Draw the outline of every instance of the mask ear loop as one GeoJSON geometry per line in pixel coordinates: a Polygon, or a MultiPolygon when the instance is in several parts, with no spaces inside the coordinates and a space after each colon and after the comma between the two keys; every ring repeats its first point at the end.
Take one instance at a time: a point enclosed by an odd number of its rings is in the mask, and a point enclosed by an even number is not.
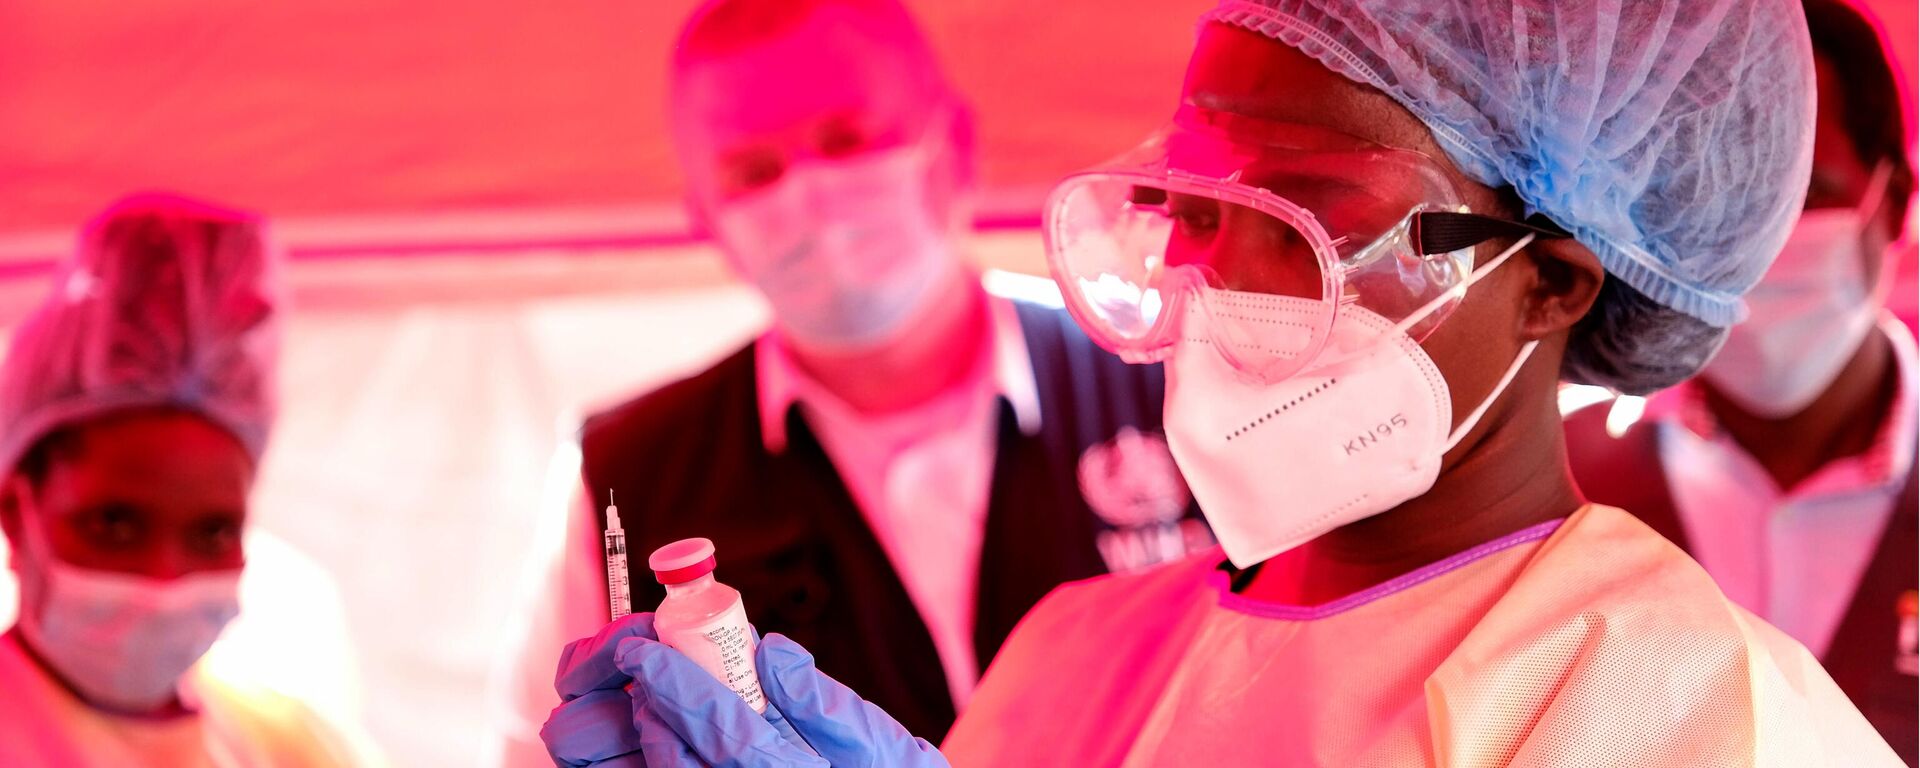
{"type": "MultiPolygon", "coordinates": [[[[1393,327],[1396,332],[1403,333],[1423,320],[1447,301],[1463,297],[1469,288],[1505,263],[1538,236],[1529,232],[1493,259],[1471,273],[1458,285],[1425,304],[1393,327]]],[[[1450,434],[1441,452],[1449,451],[1465,437],[1506,389],[1538,346],[1538,339],[1526,343],[1491,392],[1450,434]]]]}
{"type": "Polygon", "coordinates": [[[45,641],[39,635],[39,623],[43,621],[54,571],[66,565],[53,553],[51,538],[46,526],[37,489],[22,476],[16,475],[13,480],[19,484],[15,491],[18,500],[21,540],[14,542],[14,568],[24,573],[28,568],[36,571],[31,588],[24,578],[20,580],[17,606],[16,627],[24,637],[31,635],[34,642],[45,641]],[[31,561],[23,564],[22,549],[31,547],[31,561]]]}
{"type": "MultiPolygon", "coordinates": [[[[1893,161],[1884,157],[1875,169],[1869,183],[1869,190],[1856,208],[1856,214],[1863,227],[1874,227],[1873,216],[1885,200],[1893,170],[1893,161]]],[[[1872,276],[1875,281],[1869,292],[1869,305],[1877,308],[1882,307],[1891,291],[1896,264],[1894,259],[1890,258],[1892,250],[1890,242],[1889,248],[1881,253],[1878,268],[1872,276]]]]}
{"type": "Polygon", "coordinates": [[[1856,207],[1857,213],[1863,221],[1870,219],[1884,201],[1892,175],[1893,165],[1891,159],[1883,158],[1875,167],[1869,182],[1868,190],[1856,207]]]}
{"type": "MultiPolygon", "coordinates": [[[[1450,434],[1443,447],[1442,454],[1453,449],[1472,429],[1504,392],[1538,346],[1539,340],[1533,340],[1526,343],[1491,392],[1450,434]]],[[[1456,292],[1463,296],[1466,289],[1497,268],[1535,239],[1536,235],[1529,233],[1483,267],[1470,274],[1467,279],[1448,294],[1436,299],[1416,312],[1419,319],[1403,323],[1407,328],[1417,322],[1456,292]]]]}
{"type": "MultiPolygon", "coordinates": [[[[1407,334],[1412,327],[1423,321],[1445,303],[1464,297],[1468,289],[1499,267],[1538,237],[1534,232],[1524,235],[1510,247],[1474,270],[1459,284],[1448,289],[1416,309],[1404,319],[1388,328],[1378,336],[1376,340],[1390,337],[1396,334],[1407,334]]],[[[1367,349],[1371,349],[1374,345],[1370,343],[1315,364],[1321,366],[1339,364],[1363,353],[1367,349]]]]}
{"type": "Polygon", "coordinates": [[[15,542],[16,550],[31,540],[35,558],[52,558],[50,535],[47,531],[45,521],[41,519],[40,501],[37,489],[23,476],[15,474],[13,481],[16,485],[14,491],[18,506],[17,512],[20,522],[21,541],[15,542]]]}
{"type": "Polygon", "coordinates": [[[1442,453],[1452,450],[1473,428],[1491,406],[1496,402],[1519,372],[1539,344],[1538,339],[1526,343],[1489,395],[1467,416],[1448,438],[1443,446],[1442,453]]]}

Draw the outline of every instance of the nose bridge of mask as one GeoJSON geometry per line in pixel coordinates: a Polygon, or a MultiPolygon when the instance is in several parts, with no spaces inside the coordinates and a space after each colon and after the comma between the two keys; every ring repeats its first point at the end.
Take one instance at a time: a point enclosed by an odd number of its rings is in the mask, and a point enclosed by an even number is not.
{"type": "Polygon", "coordinates": [[[1404,334],[1451,301],[1461,299],[1470,288],[1514,256],[1535,238],[1530,233],[1473,271],[1460,282],[1398,320],[1384,316],[1356,301],[1344,300],[1334,307],[1321,300],[1213,288],[1200,279],[1192,282],[1191,289],[1200,301],[1189,302],[1186,323],[1204,322],[1208,331],[1203,335],[1190,328],[1181,331],[1183,342],[1208,341],[1243,373],[1259,375],[1262,371],[1250,369],[1249,361],[1264,360],[1292,363],[1292,370],[1310,370],[1337,365],[1367,354],[1387,339],[1404,334]]]}
{"type": "Polygon", "coordinates": [[[1196,283],[1193,290],[1196,300],[1187,301],[1185,322],[1194,327],[1182,330],[1183,341],[1209,343],[1240,372],[1258,375],[1271,367],[1296,368],[1316,351],[1316,344],[1325,337],[1321,328],[1326,322],[1327,304],[1317,299],[1229,290],[1196,283]]]}
{"type": "Polygon", "coordinates": [[[809,157],[792,164],[782,181],[794,180],[806,189],[808,203],[816,213],[826,214],[847,211],[859,213],[862,209],[848,201],[892,200],[899,197],[904,186],[920,187],[929,169],[927,159],[929,152],[922,141],[897,146],[871,149],[845,156],[829,158],[809,157]]]}
{"type": "Polygon", "coordinates": [[[806,256],[820,248],[845,249],[862,237],[863,232],[885,223],[882,219],[897,218],[904,202],[901,187],[912,181],[918,150],[903,146],[835,159],[807,158],[795,162],[772,184],[743,196],[717,205],[714,219],[722,236],[752,278],[768,277],[796,270],[840,269],[843,265],[815,263],[806,256]]]}
{"type": "Polygon", "coordinates": [[[169,579],[161,579],[140,575],[88,569],[59,562],[55,567],[58,573],[56,590],[70,596],[85,595],[88,601],[99,606],[134,606],[160,614],[171,614],[187,611],[210,611],[216,614],[227,612],[227,606],[237,600],[240,569],[229,569],[191,572],[169,579]]]}
{"type": "Polygon", "coordinates": [[[924,150],[914,145],[865,152],[848,158],[803,161],[787,172],[800,192],[809,222],[832,247],[850,248],[894,228],[917,226],[932,216],[926,211],[924,150]]]}

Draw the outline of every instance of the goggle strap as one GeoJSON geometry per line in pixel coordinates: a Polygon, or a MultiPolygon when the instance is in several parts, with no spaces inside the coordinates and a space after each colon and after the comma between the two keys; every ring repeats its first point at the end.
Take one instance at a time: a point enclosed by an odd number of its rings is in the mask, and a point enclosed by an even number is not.
{"type": "Polygon", "coordinates": [[[1421,255],[1431,255],[1452,253],[1499,237],[1518,237],[1531,234],[1538,238],[1553,239],[1572,237],[1568,233],[1542,214],[1535,214],[1523,222],[1471,213],[1431,211],[1416,214],[1412,223],[1412,235],[1421,255]]]}

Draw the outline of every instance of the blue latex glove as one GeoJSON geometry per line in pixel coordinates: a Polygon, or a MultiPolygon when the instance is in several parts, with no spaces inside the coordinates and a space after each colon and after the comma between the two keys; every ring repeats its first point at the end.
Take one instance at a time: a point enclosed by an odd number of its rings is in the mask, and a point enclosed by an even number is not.
{"type": "MultiPolygon", "coordinates": [[[[903,766],[907,768],[948,768],[948,761],[928,741],[915,737],[881,709],[816,669],[813,657],[798,644],[779,634],[768,634],[757,648],[756,659],[762,687],[770,704],[769,713],[778,710],[819,754],[836,767],[869,766],[903,766]]],[[[928,695],[947,695],[943,690],[928,695]]]]}
{"type": "Polygon", "coordinates": [[[657,641],[651,613],[640,613],[605,626],[596,636],[571,643],[563,650],[556,674],[556,691],[562,700],[540,732],[555,765],[570,768],[581,766],[625,767],[766,765],[827,766],[805,744],[784,717],[770,707],[766,717],[755,713],[707,672],[657,641]],[[690,734],[684,737],[656,712],[666,710],[690,734]],[[646,687],[635,682],[636,673],[649,681],[646,687]]]}
{"type": "Polygon", "coordinates": [[[760,645],[757,657],[762,683],[770,704],[765,716],[756,713],[712,676],[654,638],[651,614],[636,614],[601,630],[595,637],[573,643],[563,653],[555,684],[562,701],[540,733],[558,766],[828,766],[903,765],[913,767],[947,766],[943,757],[924,741],[913,737],[880,710],[815,670],[810,655],[780,635],[770,635],[760,645]]]}
{"type": "Polygon", "coordinates": [[[635,614],[605,626],[596,636],[571,643],[562,651],[554,682],[562,703],[554,709],[540,731],[541,738],[557,766],[625,766],[637,768],[646,765],[640,752],[641,742],[633,721],[633,700],[623,688],[632,680],[617,668],[613,660],[621,643],[656,637],[651,613],[635,614]]]}

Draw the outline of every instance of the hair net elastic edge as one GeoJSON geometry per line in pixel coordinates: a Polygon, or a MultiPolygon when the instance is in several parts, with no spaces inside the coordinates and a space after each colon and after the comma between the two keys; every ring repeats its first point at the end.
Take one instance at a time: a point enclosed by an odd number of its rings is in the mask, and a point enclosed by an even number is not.
{"type": "Polygon", "coordinates": [[[4,435],[0,435],[0,480],[15,472],[17,464],[35,444],[57,431],[94,419],[115,414],[151,408],[171,409],[201,417],[234,437],[256,463],[264,453],[267,436],[263,431],[246,429],[238,422],[200,404],[139,393],[125,395],[76,399],[43,407],[22,421],[9,425],[4,435]]]}
{"type": "Polygon", "coordinates": [[[1583,226],[1566,224],[1556,221],[1575,235],[1575,239],[1592,250],[1609,275],[1622,281],[1653,301],[1717,328],[1728,328],[1745,318],[1745,305],[1740,296],[1680,285],[1668,272],[1636,256],[1637,249],[1628,248],[1583,226]]]}

